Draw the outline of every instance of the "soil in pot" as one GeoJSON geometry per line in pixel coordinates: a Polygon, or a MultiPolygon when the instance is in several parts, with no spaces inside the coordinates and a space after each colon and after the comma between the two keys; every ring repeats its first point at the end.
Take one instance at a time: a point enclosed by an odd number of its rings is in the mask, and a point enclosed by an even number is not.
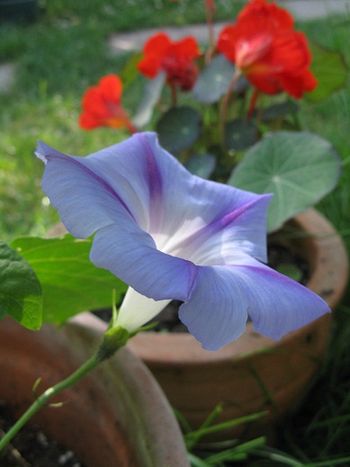
{"type": "MultiPolygon", "coordinates": [[[[7,448],[2,456],[0,456],[0,467],[86,467],[79,460],[74,452],[66,448],[50,438],[35,425],[26,425],[18,434],[7,448]]],[[[0,400],[0,435],[8,431],[16,420],[9,405],[0,400]]]]}

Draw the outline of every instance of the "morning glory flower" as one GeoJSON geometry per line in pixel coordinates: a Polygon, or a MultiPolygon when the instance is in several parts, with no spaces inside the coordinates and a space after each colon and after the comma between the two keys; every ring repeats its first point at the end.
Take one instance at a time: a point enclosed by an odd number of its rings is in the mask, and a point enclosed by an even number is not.
{"type": "Polygon", "coordinates": [[[329,311],[327,304],[318,296],[303,286],[266,266],[266,215],[270,195],[260,195],[236,189],[230,186],[202,179],[189,173],[179,162],[160,146],[154,133],[139,133],[122,142],[85,157],[68,156],[42,143],[38,145],[37,154],[46,164],[43,179],[43,189],[59,213],[66,228],[75,237],[84,238],[94,235],[90,257],[95,266],[107,269],[130,286],[119,312],[117,324],[130,331],[134,331],[155,316],[174,298],[183,302],[179,310],[179,318],[207,350],[215,350],[237,338],[244,332],[248,318],[252,320],[255,330],[269,337],[278,338],[308,323],[329,311]]]}

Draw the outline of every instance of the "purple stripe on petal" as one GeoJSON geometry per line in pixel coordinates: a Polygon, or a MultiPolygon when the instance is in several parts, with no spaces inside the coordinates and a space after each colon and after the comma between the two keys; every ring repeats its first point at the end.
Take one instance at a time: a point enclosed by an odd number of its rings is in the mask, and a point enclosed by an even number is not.
{"type": "MultiPolygon", "coordinates": [[[[176,248],[183,249],[181,248],[188,249],[186,248],[194,249],[205,242],[212,237],[218,234],[224,230],[231,227],[242,227],[247,229],[247,220],[251,225],[248,227],[255,230],[260,228],[261,220],[255,215],[256,222],[254,225],[254,219],[250,219],[253,214],[254,217],[254,211],[258,209],[266,221],[266,208],[272,196],[271,194],[265,194],[263,195],[256,195],[255,198],[230,212],[221,213],[211,222],[179,243],[176,248]],[[248,219],[242,219],[247,213],[248,219]],[[251,210],[252,215],[249,215],[251,210]]],[[[266,222],[264,222],[263,236],[265,237],[266,222]]]]}
{"type": "Polygon", "coordinates": [[[153,151],[150,145],[147,137],[142,133],[142,143],[145,147],[147,175],[148,185],[149,186],[150,198],[153,199],[162,195],[163,187],[162,179],[159,168],[156,161],[153,151]]]}
{"type": "Polygon", "coordinates": [[[70,162],[72,164],[77,166],[90,177],[92,178],[102,187],[110,194],[114,197],[119,204],[129,213],[132,218],[134,217],[130,210],[119,194],[113,189],[109,183],[84,164],[81,163],[77,157],[72,156],[68,156],[52,148],[41,142],[38,145],[36,153],[38,157],[47,162],[51,160],[58,159],[70,162]]]}

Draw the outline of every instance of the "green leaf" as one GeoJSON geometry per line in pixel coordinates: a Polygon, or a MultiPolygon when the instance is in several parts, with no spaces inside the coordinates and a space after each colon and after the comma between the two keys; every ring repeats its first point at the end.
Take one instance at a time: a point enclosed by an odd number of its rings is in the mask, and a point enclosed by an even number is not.
{"type": "Polygon", "coordinates": [[[315,44],[311,44],[312,53],[313,59],[311,68],[318,81],[318,85],[312,93],[308,93],[304,96],[312,102],[316,102],[324,100],[334,92],[344,87],[346,83],[348,71],[343,57],[341,53],[323,48],[315,44]]]}
{"type": "Polygon", "coordinates": [[[282,274],[283,274],[293,279],[298,282],[302,279],[302,272],[299,267],[291,263],[282,263],[277,266],[276,270],[282,274]]]}
{"type": "Polygon", "coordinates": [[[92,239],[79,240],[67,235],[61,238],[45,239],[30,237],[26,237],[15,240],[12,245],[25,258],[35,271],[41,283],[43,296],[44,321],[59,324],[76,314],[85,310],[101,308],[111,305],[112,295],[112,289],[116,289],[116,299],[119,301],[127,286],[106,270],[97,268],[89,261],[89,254],[92,244],[92,239]]]}
{"type": "Polygon", "coordinates": [[[215,168],[216,164],[216,159],[214,155],[210,154],[197,154],[190,157],[186,164],[187,169],[192,173],[200,177],[205,178],[209,178],[215,168]]]}
{"type": "MultiPolygon", "coordinates": [[[[193,92],[194,97],[199,101],[208,104],[217,102],[222,96],[226,94],[233,78],[235,69],[234,65],[230,62],[222,55],[218,55],[213,58],[209,65],[207,65],[197,79],[193,92]]],[[[234,90],[235,93],[240,93],[248,88],[249,83],[242,75],[238,81],[234,90]]]]}
{"type": "Polygon", "coordinates": [[[140,75],[140,74],[137,67],[138,62],[140,61],[142,57],[142,53],[141,52],[137,52],[137,53],[132,54],[123,67],[120,73],[120,77],[123,83],[123,88],[125,89],[129,87],[140,75]]]}
{"type": "Polygon", "coordinates": [[[299,108],[298,104],[290,100],[288,100],[283,102],[275,104],[263,109],[262,114],[261,120],[266,123],[274,120],[279,119],[291,114],[295,114],[299,108]]]}
{"type": "Polygon", "coordinates": [[[169,151],[173,153],[177,153],[192,146],[199,137],[201,128],[201,118],[199,113],[191,107],[182,106],[172,108],[165,113],[160,119],[157,124],[157,130],[159,137],[160,144],[169,151]]]}
{"type": "Polygon", "coordinates": [[[193,90],[194,97],[201,102],[206,103],[213,103],[218,101],[227,91],[234,74],[235,68],[223,55],[219,55],[214,57],[208,66],[204,68],[203,72],[199,76],[193,90]]]}
{"type": "Polygon", "coordinates": [[[243,150],[253,145],[257,141],[258,137],[258,130],[256,125],[252,121],[241,119],[236,119],[226,123],[225,128],[224,143],[227,150],[234,150],[236,151],[243,150]]]}
{"type": "Polygon", "coordinates": [[[34,330],[39,329],[42,323],[42,299],[40,283],[34,272],[26,261],[16,252],[3,242],[0,242],[0,318],[3,318],[8,313],[22,325],[29,329],[34,330]]]}
{"type": "Polygon", "coordinates": [[[339,156],[329,142],[314,134],[306,132],[294,132],[282,131],[268,135],[260,142],[248,150],[243,161],[237,166],[236,170],[232,173],[228,183],[236,187],[259,193],[273,193],[269,211],[269,231],[274,230],[281,226],[284,222],[296,214],[313,205],[334,188],[339,177],[341,166],[339,156]]]}
{"type": "Polygon", "coordinates": [[[153,80],[147,80],[144,90],[142,98],[135,115],[133,118],[133,123],[137,128],[141,128],[145,126],[151,119],[154,108],[158,101],[162,92],[164,86],[165,80],[165,75],[166,74],[162,73],[153,80]]]}

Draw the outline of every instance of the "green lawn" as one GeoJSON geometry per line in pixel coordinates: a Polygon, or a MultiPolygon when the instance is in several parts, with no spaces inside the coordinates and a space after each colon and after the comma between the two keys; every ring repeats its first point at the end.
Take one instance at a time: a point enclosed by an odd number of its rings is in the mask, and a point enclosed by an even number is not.
{"type": "MultiPolygon", "coordinates": [[[[41,163],[32,156],[38,138],[64,151],[77,154],[86,154],[123,138],[125,134],[108,129],[85,132],[79,129],[77,122],[81,96],[86,86],[95,82],[105,73],[121,71],[127,60],[126,56],[115,58],[106,47],[106,40],[112,32],[166,24],[181,24],[205,20],[200,1],[188,0],[104,0],[46,0],[39,22],[29,25],[0,25],[0,62],[12,61],[17,63],[16,84],[10,95],[0,95],[0,237],[6,240],[22,234],[43,234],[50,225],[56,221],[56,214],[46,204],[40,189],[41,163]]],[[[300,460],[326,459],[332,456],[350,456],[350,345],[350,301],[346,300],[338,312],[339,325],[329,359],[321,377],[319,388],[312,394],[285,432],[282,448],[300,460]]],[[[317,104],[302,101],[300,117],[304,127],[322,135],[333,143],[344,160],[344,171],[339,187],[318,206],[341,232],[350,250],[350,126],[350,91],[348,82],[347,88],[337,92],[325,101],[317,104]]],[[[343,52],[347,64],[350,64],[350,18],[340,17],[299,25],[311,37],[326,47],[343,52]]],[[[218,2],[218,18],[231,17],[232,1],[222,0],[218,2]]],[[[135,83],[126,94],[125,99],[131,106],[135,105],[135,83]]]]}

